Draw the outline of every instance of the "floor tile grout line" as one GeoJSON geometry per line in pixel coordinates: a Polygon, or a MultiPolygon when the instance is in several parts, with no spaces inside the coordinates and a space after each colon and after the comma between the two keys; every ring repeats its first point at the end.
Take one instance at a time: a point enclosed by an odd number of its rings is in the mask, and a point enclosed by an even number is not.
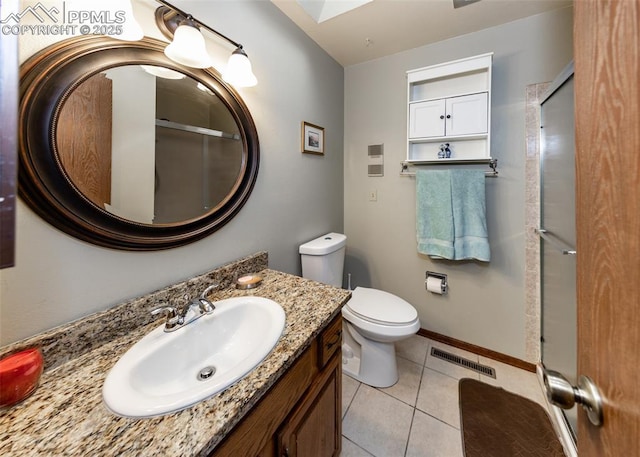
{"type": "MultiPolygon", "coordinates": [[[[418,411],[436,420],[441,423],[450,427],[456,430],[460,431],[461,429],[449,423],[442,419],[437,417],[430,413],[422,410],[419,408],[414,408],[418,411]]],[[[458,407],[459,409],[459,404],[458,407]]]]}
{"type": "MultiPolygon", "coordinates": [[[[404,456],[406,457],[409,447],[410,440],[412,435],[416,412],[418,399],[422,384],[425,368],[427,368],[423,364],[422,369],[420,376],[420,379],[416,393],[415,398],[412,414],[412,417],[409,429],[407,440],[405,445],[405,449],[404,456]]],[[[425,354],[425,363],[427,356],[425,354]]],[[[428,355],[428,350],[427,353],[428,355]]]]}
{"type": "MultiPolygon", "coordinates": [[[[351,406],[352,405],[356,395],[358,392],[362,384],[361,382],[357,381],[358,385],[355,390],[353,396],[352,396],[346,409],[342,415],[342,420],[344,420],[344,419],[348,413],[351,406]]],[[[349,378],[352,379],[354,378],[349,378]]]]}
{"type": "Polygon", "coordinates": [[[342,435],[342,437],[367,454],[373,457],[377,457],[376,456],[365,449],[350,439],[344,435],[342,435]]]}
{"type": "Polygon", "coordinates": [[[420,396],[420,392],[422,387],[422,383],[423,383],[426,366],[423,366],[422,371],[420,376],[420,380],[418,384],[418,388],[416,394],[415,402],[414,404],[414,408],[417,408],[419,396],[420,396]]]}
{"type": "Polygon", "coordinates": [[[381,393],[386,395],[391,398],[398,401],[411,408],[415,408],[415,405],[412,405],[403,400],[398,398],[391,394],[383,390],[380,390],[383,388],[372,387],[372,388],[381,393]]]}
{"type": "Polygon", "coordinates": [[[415,406],[413,409],[412,416],[406,441],[405,443],[405,447],[404,451],[403,456],[406,457],[409,447],[409,442],[412,434],[414,421],[415,417],[416,409],[415,406]]]}

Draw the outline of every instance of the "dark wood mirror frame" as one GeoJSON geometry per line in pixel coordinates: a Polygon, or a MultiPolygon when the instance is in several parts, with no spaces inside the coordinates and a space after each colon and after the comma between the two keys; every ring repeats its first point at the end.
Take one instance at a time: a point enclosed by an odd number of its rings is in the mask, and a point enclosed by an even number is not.
{"type": "Polygon", "coordinates": [[[73,38],[59,42],[37,53],[20,67],[19,148],[19,195],[38,215],[57,228],[79,239],[104,247],[127,250],[158,250],[180,246],[200,239],[214,232],[235,216],[249,197],[257,177],[259,162],[259,142],[256,128],[248,109],[237,92],[223,81],[212,69],[199,70],[182,66],[168,59],[163,52],[166,43],[148,37],[136,42],[127,42],[103,37],[88,36],[73,38]],[[67,96],[80,84],[94,74],[117,66],[138,64],[162,66],[182,73],[204,84],[222,100],[236,120],[243,141],[243,156],[238,187],[216,209],[196,219],[174,224],[153,225],[138,223],[118,217],[95,205],[76,188],[62,167],[57,152],[55,133],[56,118],[67,96]]]}

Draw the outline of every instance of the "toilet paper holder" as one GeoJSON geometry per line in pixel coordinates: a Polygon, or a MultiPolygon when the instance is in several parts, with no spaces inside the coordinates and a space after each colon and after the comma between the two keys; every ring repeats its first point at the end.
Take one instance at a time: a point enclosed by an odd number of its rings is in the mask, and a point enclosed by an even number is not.
{"type": "Polygon", "coordinates": [[[441,288],[441,292],[442,294],[446,294],[448,290],[447,274],[446,276],[446,274],[429,271],[426,272],[425,284],[425,288],[427,288],[427,282],[430,277],[439,279],[441,282],[440,286],[441,288]]]}

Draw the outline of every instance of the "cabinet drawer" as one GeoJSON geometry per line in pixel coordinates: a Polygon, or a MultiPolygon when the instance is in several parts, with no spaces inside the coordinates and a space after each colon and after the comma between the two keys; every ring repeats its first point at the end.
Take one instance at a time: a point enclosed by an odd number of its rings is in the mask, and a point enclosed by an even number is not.
{"type": "Polygon", "coordinates": [[[319,342],[319,349],[320,353],[318,358],[319,360],[320,367],[323,367],[335,352],[341,347],[342,337],[342,317],[340,313],[320,335],[319,342]]]}

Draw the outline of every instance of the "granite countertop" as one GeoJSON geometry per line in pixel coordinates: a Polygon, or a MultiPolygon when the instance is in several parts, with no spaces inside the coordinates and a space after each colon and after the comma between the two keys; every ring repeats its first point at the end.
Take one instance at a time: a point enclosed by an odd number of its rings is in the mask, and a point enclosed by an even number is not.
{"type": "Polygon", "coordinates": [[[102,387],[107,373],[117,360],[136,342],[162,321],[148,322],[87,350],[81,354],[46,370],[35,393],[22,403],[0,413],[0,455],[9,456],[61,455],[122,456],[174,456],[207,455],[257,402],[280,377],[311,342],[314,337],[338,314],[341,307],[349,298],[350,292],[280,272],[266,269],[260,272],[265,279],[258,288],[243,291],[230,287],[212,293],[209,298],[216,300],[237,296],[255,295],[271,299],[282,305],[286,313],[286,322],[283,334],[273,350],[261,364],[244,378],[223,392],[182,411],[156,418],[136,419],[118,417],[107,410],[102,401],[102,387]]]}

